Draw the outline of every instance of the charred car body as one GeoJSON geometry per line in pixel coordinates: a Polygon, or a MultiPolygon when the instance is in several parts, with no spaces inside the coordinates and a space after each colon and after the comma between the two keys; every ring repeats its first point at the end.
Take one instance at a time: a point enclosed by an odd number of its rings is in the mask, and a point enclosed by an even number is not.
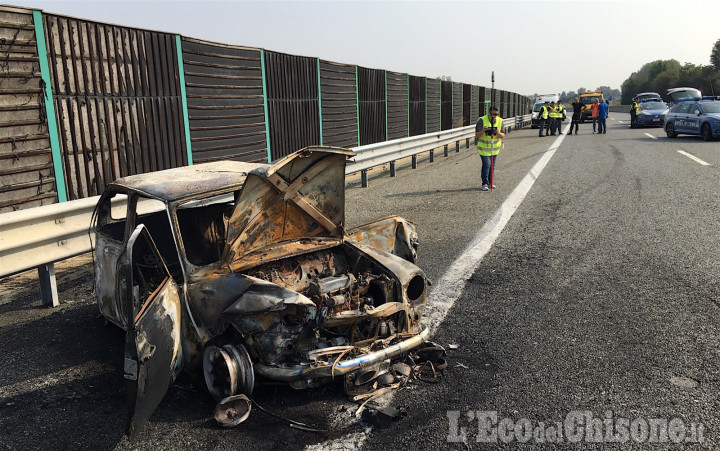
{"type": "Polygon", "coordinates": [[[340,148],[317,147],[303,149],[271,165],[223,161],[125,177],[110,184],[100,199],[95,211],[96,255],[96,297],[102,316],[126,330],[125,373],[128,387],[128,413],[125,433],[130,434],[149,418],[181,370],[202,373],[210,393],[217,401],[239,394],[249,395],[257,382],[264,380],[284,381],[299,389],[319,385],[334,377],[351,374],[404,354],[424,342],[428,332],[420,323],[426,296],[427,276],[415,265],[417,241],[414,225],[394,215],[349,231],[344,226],[345,161],[354,153],[340,148]]]}

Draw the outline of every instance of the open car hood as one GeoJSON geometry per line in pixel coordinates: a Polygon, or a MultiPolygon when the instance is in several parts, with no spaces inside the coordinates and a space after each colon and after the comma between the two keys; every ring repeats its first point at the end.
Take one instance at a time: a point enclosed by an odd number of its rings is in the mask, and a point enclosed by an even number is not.
{"type": "Polygon", "coordinates": [[[236,200],[234,211],[229,219],[223,261],[229,263],[256,250],[286,241],[319,238],[342,239],[344,232],[345,165],[347,159],[356,154],[348,149],[328,147],[310,147],[294,153],[269,166],[259,168],[250,172],[236,200]]]}

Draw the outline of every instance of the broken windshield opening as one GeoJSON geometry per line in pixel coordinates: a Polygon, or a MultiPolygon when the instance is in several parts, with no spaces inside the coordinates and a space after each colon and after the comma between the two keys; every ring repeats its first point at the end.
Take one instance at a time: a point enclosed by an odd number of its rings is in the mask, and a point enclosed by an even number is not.
{"type": "Polygon", "coordinates": [[[203,199],[192,200],[179,205],[176,215],[187,262],[197,266],[204,266],[217,262],[220,258],[225,245],[228,219],[235,206],[233,193],[225,193],[203,199]]]}

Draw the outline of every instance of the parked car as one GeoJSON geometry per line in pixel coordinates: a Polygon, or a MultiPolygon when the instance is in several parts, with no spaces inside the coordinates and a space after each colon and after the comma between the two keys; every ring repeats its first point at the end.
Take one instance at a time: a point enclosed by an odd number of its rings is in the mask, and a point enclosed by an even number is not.
{"type": "Polygon", "coordinates": [[[644,92],[640,93],[637,93],[632,99],[632,101],[642,102],[644,101],[653,100],[658,101],[662,101],[662,98],[660,94],[655,92],[644,92]]]}
{"type": "Polygon", "coordinates": [[[642,100],[639,104],[641,108],[637,115],[637,121],[636,123],[638,127],[656,126],[659,127],[663,126],[665,118],[669,110],[666,104],[659,100],[651,100],[642,100]]]}
{"type": "Polygon", "coordinates": [[[531,123],[531,127],[532,129],[537,128],[539,128],[539,113],[542,106],[544,106],[544,103],[536,103],[533,107],[532,112],[531,123]]]}
{"type": "Polygon", "coordinates": [[[664,124],[664,130],[669,138],[674,138],[679,134],[701,135],[704,140],[708,141],[714,138],[720,137],[720,101],[716,100],[686,100],[674,105],[666,116],[664,124]]]}
{"type": "Polygon", "coordinates": [[[670,100],[670,103],[674,105],[675,104],[685,101],[694,100],[700,100],[702,96],[701,91],[695,88],[689,87],[677,87],[675,88],[671,88],[667,90],[667,96],[670,100]]]}
{"type": "Polygon", "coordinates": [[[347,149],[316,147],[302,149],[272,164],[220,161],[124,177],[109,184],[96,205],[95,293],[102,316],[127,331],[124,366],[129,398],[126,432],[130,436],[150,417],[181,370],[203,374],[209,393],[218,401],[251,393],[257,380],[286,382],[298,390],[323,384],[338,376],[349,375],[403,355],[423,343],[429,332],[421,323],[428,282],[423,271],[415,265],[417,242],[415,225],[394,215],[349,231],[345,230],[345,162],[355,154],[347,149]]]}

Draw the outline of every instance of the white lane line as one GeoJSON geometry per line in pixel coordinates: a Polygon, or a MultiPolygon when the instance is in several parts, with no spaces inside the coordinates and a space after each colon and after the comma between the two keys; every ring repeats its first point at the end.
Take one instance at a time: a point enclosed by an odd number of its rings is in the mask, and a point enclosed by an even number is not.
{"type": "MultiPolygon", "coordinates": [[[[431,335],[435,333],[450,309],[461,294],[466,282],[477,268],[480,262],[490,249],[499,235],[555,152],[566,135],[564,134],[559,136],[541,158],[517,186],[491,218],[486,222],[470,244],[456,260],[442,277],[434,286],[430,294],[425,308],[423,321],[430,329],[431,335]]],[[[569,124],[564,131],[565,134],[569,129],[569,124]]]]}
{"type": "Polygon", "coordinates": [[[647,136],[653,139],[659,139],[653,135],[649,133],[643,133],[647,136]]]}
{"type": "Polygon", "coordinates": [[[620,124],[624,124],[626,122],[622,121],[618,120],[618,121],[620,124]]]}
{"type": "Polygon", "coordinates": [[[5,398],[9,398],[26,394],[38,390],[60,384],[64,384],[74,380],[84,379],[111,372],[115,369],[109,365],[95,361],[91,361],[85,363],[31,379],[4,386],[0,386],[0,399],[5,398]]]}
{"type": "MultiPolygon", "coordinates": [[[[481,261],[490,250],[492,246],[537,179],[560,145],[572,125],[568,123],[563,131],[563,135],[559,135],[549,148],[514,189],[495,213],[487,221],[476,235],[473,240],[433,287],[428,297],[423,316],[423,322],[430,330],[431,336],[435,333],[454,304],[463,292],[467,281],[477,269],[481,261]]],[[[362,448],[364,443],[372,432],[372,428],[367,428],[363,431],[350,434],[328,442],[307,446],[304,450],[357,450],[362,448]]],[[[393,399],[395,392],[391,392],[377,400],[380,405],[387,406],[393,399]]]]}
{"type": "Polygon", "coordinates": [[[700,159],[689,153],[682,150],[677,150],[677,152],[693,160],[702,165],[709,166],[710,164],[701,159],[700,159]]]}

